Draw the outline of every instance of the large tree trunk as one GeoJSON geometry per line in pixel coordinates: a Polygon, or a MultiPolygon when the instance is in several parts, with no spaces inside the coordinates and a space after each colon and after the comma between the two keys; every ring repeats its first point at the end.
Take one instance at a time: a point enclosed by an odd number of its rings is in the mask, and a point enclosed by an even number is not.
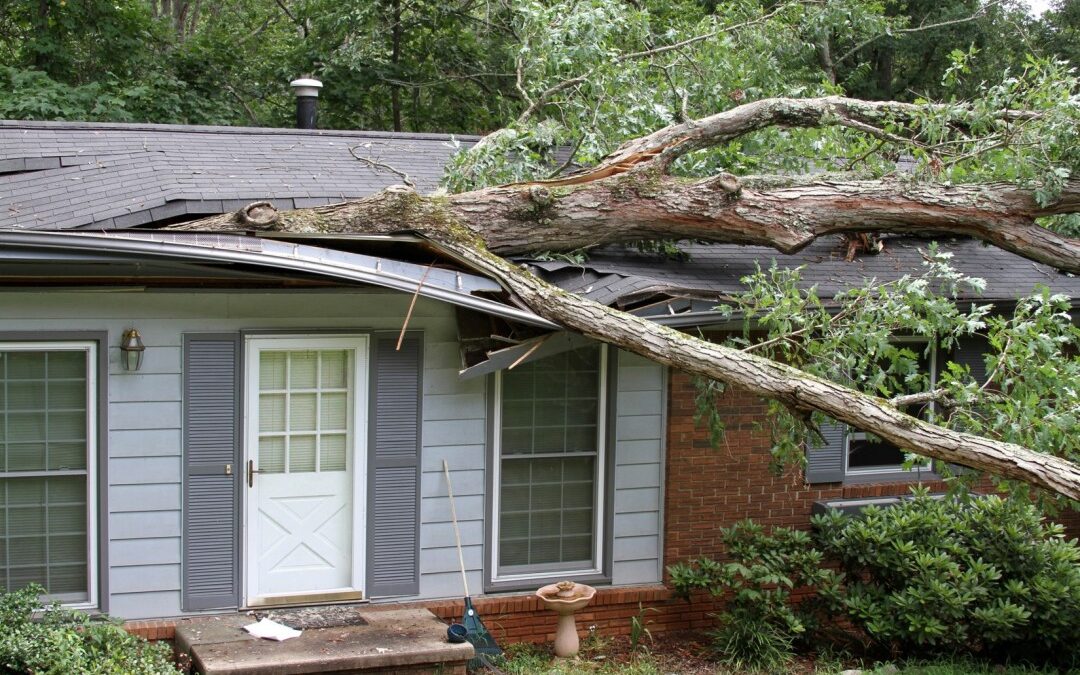
{"type": "MultiPolygon", "coordinates": [[[[1011,444],[942,428],[902,413],[888,402],[767,359],[714,344],[562,291],[495,253],[500,250],[518,250],[518,244],[498,244],[507,236],[501,220],[493,219],[488,209],[478,207],[480,193],[472,193],[467,206],[451,197],[421,197],[408,188],[396,187],[364,200],[337,205],[279,213],[272,228],[292,232],[369,232],[415,231],[424,234],[471,266],[493,276],[537,314],[571,330],[684,371],[743,387],[759,395],[775,399],[798,411],[816,410],[919,454],[1017,479],[1080,501],[1080,467],[1066,460],[1011,444]]],[[[222,231],[253,228],[250,221],[241,225],[233,213],[180,226],[175,229],[222,231]]],[[[520,223],[514,230],[524,239],[528,228],[520,223]]]]}
{"type": "MultiPolygon", "coordinates": [[[[725,174],[701,181],[666,176],[666,169],[679,155],[771,125],[810,126],[839,123],[873,133],[877,122],[911,114],[912,105],[828,99],[758,101],[703,120],[673,126],[625,144],[593,169],[558,180],[485,189],[456,195],[423,197],[408,188],[395,187],[356,202],[279,213],[227,214],[173,228],[193,230],[248,230],[258,226],[299,233],[379,233],[414,231],[429,237],[470,265],[493,276],[537,314],[574,331],[687,372],[737,385],[801,411],[816,410],[919,454],[1017,479],[1080,501],[1080,465],[1019,446],[946,429],[906,415],[885,401],[764,358],[713,344],[562,291],[499,256],[537,250],[572,250],[606,243],[668,238],[682,238],[769,245],[786,252],[795,251],[826,233],[869,231],[953,233],[974,236],[1019,254],[1073,273],[1080,273],[1080,244],[1039,227],[1033,220],[1038,216],[1080,211],[1080,181],[1072,180],[1055,203],[1040,207],[1031,191],[1004,184],[969,186],[919,185],[906,182],[760,179],[738,178],[725,174]]],[[[1023,114],[1006,111],[1003,116],[1014,120],[1023,114]]]]}

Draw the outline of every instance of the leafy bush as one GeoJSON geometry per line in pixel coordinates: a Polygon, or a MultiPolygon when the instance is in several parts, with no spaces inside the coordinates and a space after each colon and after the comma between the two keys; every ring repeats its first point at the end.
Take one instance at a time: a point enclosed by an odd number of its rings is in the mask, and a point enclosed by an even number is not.
{"type": "Polygon", "coordinates": [[[797,588],[812,587],[832,589],[839,579],[834,572],[822,567],[823,553],[813,548],[809,533],[788,528],[776,528],[770,533],[751,521],[743,521],[721,531],[723,541],[732,560],[724,563],[702,558],[687,564],[679,563],[668,568],[676,593],[686,597],[695,590],[703,589],[715,596],[728,596],[725,611],[718,615],[720,625],[714,635],[714,645],[721,659],[732,666],[773,669],[780,667],[792,657],[796,642],[817,624],[813,603],[791,604],[791,591],[797,588]]]}
{"type": "Polygon", "coordinates": [[[995,497],[935,500],[923,490],[901,505],[888,508],[867,508],[856,518],[834,512],[814,518],[816,541],[827,556],[840,562],[846,578],[842,589],[828,589],[828,599],[877,646],[895,653],[918,654],[950,652],[978,653],[995,658],[1062,658],[1078,664],[1076,645],[1080,640],[1080,548],[1075,540],[1066,541],[1061,525],[1045,523],[1035,507],[1024,500],[995,497]]]}
{"type": "Polygon", "coordinates": [[[37,675],[64,675],[79,674],[124,675],[132,673],[143,675],[176,675],[178,671],[172,660],[171,650],[165,644],[152,644],[127,632],[116,622],[91,618],[86,614],[65,609],[55,604],[37,615],[44,589],[36,585],[31,585],[19,591],[0,595],[0,668],[8,672],[31,672],[37,675]]]}

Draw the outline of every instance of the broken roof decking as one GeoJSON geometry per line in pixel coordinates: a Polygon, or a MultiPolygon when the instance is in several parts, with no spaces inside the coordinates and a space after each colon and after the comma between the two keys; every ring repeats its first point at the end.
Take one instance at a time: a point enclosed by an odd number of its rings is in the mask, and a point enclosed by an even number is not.
{"type": "MultiPolygon", "coordinates": [[[[268,200],[280,209],[309,207],[365,196],[404,179],[392,169],[406,173],[420,192],[434,191],[455,148],[451,135],[133,124],[0,121],[0,227],[34,229],[124,228],[236,210],[253,201],[268,200]]],[[[476,139],[472,137],[458,137],[467,145],[476,139]]]]}
{"type": "MultiPolygon", "coordinates": [[[[803,287],[817,286],[819,297],[831,298],[840,290],[862,286],[871,280],[890,281],[907,274],[916,275],[925,269],[923,256],[930,240],[914,237],[885,237],[883,252],[877,255],[860,254],[851,263],[844,259],[846,250],[838,237],[824,237],[798,253],[789,256],[767,247],[718,244],[688,244],[681,247],[691,256],[682,262],[622,247],[609,247],[591,252],[588,259],[580,264],[564,261],[526,261],[562,288],[606,305],[641,306],[673,297],[685,299],[634,312],[659,319],[677,312],[698,315],[709,310],[720,299],[746,290],[739,279],[755,272],[755,263],[766,269],[775,261],[784,268],[805,266],[802,272],[803,287]]],[[[1012,301],[1031,292],[1039,284],[1080,299],[1080,277],[1063,273],[992,246],[968,239],[941,239],[938,250],[954,254],[950,263],[963,274],[987,280],[987,289],[982,295],[969,291],[961,298],[977,302],[1012,301]]]]}

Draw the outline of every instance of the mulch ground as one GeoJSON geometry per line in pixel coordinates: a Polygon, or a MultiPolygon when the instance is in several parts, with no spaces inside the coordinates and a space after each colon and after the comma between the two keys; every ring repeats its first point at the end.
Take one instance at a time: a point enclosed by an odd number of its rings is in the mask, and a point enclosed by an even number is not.
{"type": "MultiPolygon", "coordinates": [[[[641,658],[648,658],[658,671],[667,675],[713,675],[730,672],[719,664],[713,653],[709,636],[701,632],[677,631],[656,634],[652,640],[644,638],[636,650],[631,649],[630,638],[624,637],[602,638],[595,647],[586,640],[581,654],[582,660],[611,666],[628,665],[641,658]]],[[[785,672],[795,675],[815,673],[814,658],[798,656],[785,672]]]]}

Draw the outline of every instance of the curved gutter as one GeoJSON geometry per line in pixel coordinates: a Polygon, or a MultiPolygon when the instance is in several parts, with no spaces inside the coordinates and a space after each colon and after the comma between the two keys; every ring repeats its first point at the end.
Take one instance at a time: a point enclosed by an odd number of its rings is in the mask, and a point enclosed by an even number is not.
{"type": "Polygon", "coordinates": [[[178,259],[235,263],[297,271],[335,279],[364,283],[409,293],[418,292],[423,296],[541,328],[558,329],[557,325],[526,310],[473,295],[477,291],[500,292],[502,287],[488,278],[468,273],[437,269],[406,262],[302,244],[228,234],[120,231],[104,233],[61,231],[1,231],[0,245],[58,249],[76,248],[101,252],[178,259]]]}

